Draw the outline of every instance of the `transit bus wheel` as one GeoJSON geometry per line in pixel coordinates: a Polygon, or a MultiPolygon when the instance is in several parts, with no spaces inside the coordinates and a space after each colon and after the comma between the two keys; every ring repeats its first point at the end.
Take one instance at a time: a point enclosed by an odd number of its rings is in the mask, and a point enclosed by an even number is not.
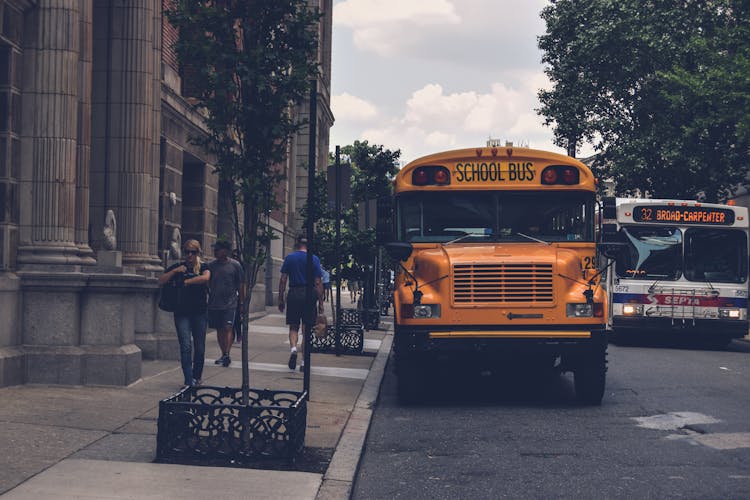
{"type": "Polygon", "coordinates": [[[597,348],[579,358],[574,371],[574,382],[577,400],[582,403],[588,405],[600,405],[602,401],[604,393],[606,381],[607,361],[607,353],[606,348],[597,348]]]}

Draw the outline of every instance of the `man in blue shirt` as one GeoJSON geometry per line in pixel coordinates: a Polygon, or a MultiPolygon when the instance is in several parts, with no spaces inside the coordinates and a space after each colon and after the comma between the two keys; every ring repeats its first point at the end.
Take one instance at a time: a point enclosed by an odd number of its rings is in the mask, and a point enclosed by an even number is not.
{"type": "MultiPolygon", "coordinates": [[[[312,325],[315,321],[315,304],[305,304],[306,286],[307,242],[306,238],[298,238],[295,247],[295,251],[286,256],[282,265],[279,283],[279,301],[278,308],[283,313],[286,307],[286,322],[289,326],[289,339],[291,351],[288,365],[291,370],[296,369],[297,349],[300,322],[303,327],[303,332],[307,331],[307,325],[312,325]],[[285,299],[287,283],[289,281],[289,291],[285,299]]],[[[323,314],[323,295],[322,278],[323,274],[318,257],[313,255],[313,265],[314,291],[317,298],[319,314],[323,314]]]]}

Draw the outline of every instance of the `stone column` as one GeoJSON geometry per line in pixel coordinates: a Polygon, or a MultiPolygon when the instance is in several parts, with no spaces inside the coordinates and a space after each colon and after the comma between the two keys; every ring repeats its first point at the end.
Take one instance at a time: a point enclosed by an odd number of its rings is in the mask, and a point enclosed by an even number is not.
{"type": "Polygon", "coordinates": [[[53,264],[80,265],[79,250],[75,243],[78,110],[79,0],[39,0],[36,8],[31,11],[24,51],[24,83],[23,106],[25,111],[22,140],[24,144],[21,178],[21,230],[18,254],[18,270],[53,264]]]}
{"type": "Polygon", "coordinates": [[[161,107],[162,63],[162,2],[158,0],[158,4],[153,13],[153,29],[154,33],[153,52],[153,70],[152,77],[154,98],[152,108],[153,127],[151,136],[152,142],[152,168],[151,172],[152,178],[151,189],[151,236],[149,250],[151,255],[161,256],[158,246],[158,233],[160,229],[159,221],[160,181],[161,171],[160,167],[161,159],[161,107]]]}
{"type": "Polygon", "coordinates": [[[78,70],[78,123],[77,146],[76,183],[76,209],[75,242],[79,250],[79,254],[85,263],[94,264],[93,252],[90,246],[89,223],[89,188],[91,153],[91,112],[92,90],[92,46],[93,42],[92,33],[93,11],[92,0],[79,0],[80,8],[80,44],[78,70]]]}
{"type": "Polygon", "coordinates": [[[154,40],[155,35],[154,22],[155,10],[158,6],[156,0],[112,0],[112,17],[110,75],[111,88],[108,101],[109,111],[108,115],[109,145],[106,160],[110,178],[106,187],[110,208],[115,211],[118,222],[118,249],[123,251],[123,264],[146,272],[161,270],[160,261],[155,252],[156,248],[151,242],[156,236],[153,225],[154,179],[158,174],[158,164],[154,164],[155,125],[154,121],[155,101],[159,99],[154,82],[155,60],[154,40]]]}

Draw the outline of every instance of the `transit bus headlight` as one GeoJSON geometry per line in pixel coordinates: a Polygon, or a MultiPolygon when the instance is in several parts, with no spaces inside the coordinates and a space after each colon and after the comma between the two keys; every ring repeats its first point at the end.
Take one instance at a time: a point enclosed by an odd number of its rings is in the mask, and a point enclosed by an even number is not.
{"type": "Polygon", "coordinates": [[[623,315],[628,316],[634,316],[643,314],[643,305],[629,304],[624,304],[622,309],[623,315]]]}
{"type": "Polygon", "coordinates": [[[566,306],[566,311],[567,317],[594,317],[594,308],[593,304],[585,303],[580,304],[576,303],[568,303],[566,306]]]}
{"type": "Polygon", "coordinates": [[[723,319],[740,319],[741,314],[739,309],[733,308],[719,308],[719,317],[723,319]]]}

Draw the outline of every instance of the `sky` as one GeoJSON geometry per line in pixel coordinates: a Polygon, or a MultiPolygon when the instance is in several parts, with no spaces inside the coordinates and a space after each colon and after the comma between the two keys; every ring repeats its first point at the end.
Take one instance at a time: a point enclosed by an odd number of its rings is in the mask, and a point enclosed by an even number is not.
{"type": "Polygon", "coordinates": [[[536,95],[540,88],[551,88],[541,62],[542,53],[537,46],[537,37],[544,33],[546,27],[538,14],[549,0],[334,0],[333,18],[331,103],[335,121],[330,137],[331,149],[361,140],[393,150],[401,149],[401,160],[405,163],[425,155],[445,150],[481,146],[490,138],[535,148],[565,153],[563,149],[553,145],[553,133],[534,110],[540,106],[536,95]]]}

